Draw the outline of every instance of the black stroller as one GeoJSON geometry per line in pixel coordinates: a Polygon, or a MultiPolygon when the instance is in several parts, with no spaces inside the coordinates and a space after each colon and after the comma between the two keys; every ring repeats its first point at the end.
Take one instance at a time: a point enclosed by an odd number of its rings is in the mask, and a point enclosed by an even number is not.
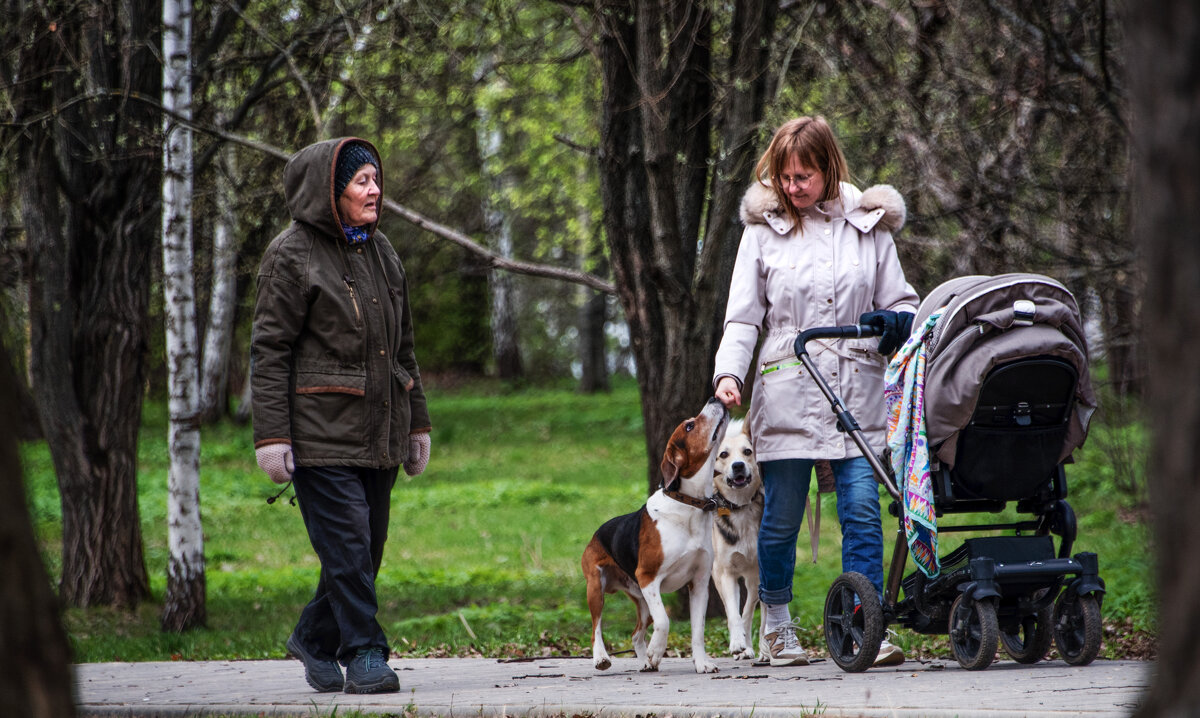
{"type": "Polygon", "coordinates": [[[925,417],[931,461],[935,515],[1002,511],[1015,500],[1017,513],[1031,518],[1005,523],[938,526],[938,532],[1004,532],[1013,534],[967,538],[957,549],[937,559],[941,570],[932,579],[919,570],[903,576],[909,552],[904,529],[903,498],[889,465],[874,454],[861,430],[807,353],[806,344],[813,339],[874,336],[880,331],[863,325],[803,330],[795,342],[795,353],[831,404],[841,430],[848,431],[893,499],[889,512],[900,520],[881,604],[872,582],[861,574],[848,571],[835,580],[826,597],[823,624],[830,657],[845,671],[860,672],[872,666],[889,624],[897,623],[923,634],[946,634],[961,667],[979,671],[991,665],[999,645],[1020,664],[1043,660],[1053,639],[1063,660],[1072,665],[1088,665],[1098,654],[1101,638],[1101,604],[1105,590],[1095,553],[1071,554],[1077,522],[1068,502],[1064,464],[1083,442],[1095,403],[1088,374],[1087,351],[1075,299],[1063,285],[1043,275],[1010,274],[993,277],[966,276],[940,285],[923,302],[913,323],[919,329],[936,310],[945,308],[926,338],[925,417]]]}

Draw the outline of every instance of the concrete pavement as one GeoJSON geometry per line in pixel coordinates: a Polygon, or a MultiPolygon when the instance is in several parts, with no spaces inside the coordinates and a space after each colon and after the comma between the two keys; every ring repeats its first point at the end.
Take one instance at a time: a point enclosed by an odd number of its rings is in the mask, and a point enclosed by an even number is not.
{"type": "Polygon", "coordinates": [[[589,659],[551,657],[519,662],[466,658],[390,660],[401,679],[400,693],[371,696],[315,693],[304,683],[302,664],[293,660],[81,664],[76,667],[77,698],[81,716],[144,718],[159,716],[345,716],[357,710],[368,715],[463,717],[552,716],[609,718],[619,716],[796,718],[803,715],[926,718],[981,718],[1091,716],[1128,716],[1136,708],[1151,679],[1154,663],[1099,660],[1087,667],[1071,667],[1058,660],[1025,666],[1005,659],[980,672],[963,671],[954,661],[908,662],[900,666],[849,675],[827,660],[805,667],[769,668],[718,658],[719,674],[697,675],[689,658],[666,658],[658,673],[641,673],[634,658],[617,657],[609,671],[595,671],[589,659]]]}

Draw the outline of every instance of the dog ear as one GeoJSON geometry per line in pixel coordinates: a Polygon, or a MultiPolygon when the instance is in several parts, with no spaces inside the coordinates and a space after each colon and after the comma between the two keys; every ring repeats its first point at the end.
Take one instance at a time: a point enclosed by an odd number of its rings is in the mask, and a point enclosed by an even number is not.
{"type": "Polygon", "coordinates": [[[753,437],[751,431],[751,423],[748,418],[743,421],[742,428],[742,432],[747,438],[749,440],[753,443],[753,437]]]}
{"type": "Polygon", "coordinates": [[[660,466],[660,470],[662,475],[662,487],[670,491],[674,483],[678,480],[679,472],[679,467],[678,462],[673,455],[673,447],[669,446],[665,452],[660,466]]]}

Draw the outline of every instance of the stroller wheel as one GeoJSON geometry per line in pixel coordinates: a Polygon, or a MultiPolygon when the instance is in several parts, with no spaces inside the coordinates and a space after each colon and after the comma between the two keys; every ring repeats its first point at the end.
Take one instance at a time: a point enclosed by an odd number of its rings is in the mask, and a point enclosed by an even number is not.
{"type": "Polygon", "coordinates": [[[1054,607],[1053,628],[1054,641],[1063,660],[1070,665],[1087,665],[1097,657],[1100,648],[1102,625],[1101,613],[1098,600],[1094,594],[1078,595],[1070,591],[1065,591],[1058,599],[1054,607]]]}
{"type": "Polygon", "coordinates": [[[1011,632],[1001,630],[999,638],[1004,650],[1013,660],[1023,664],[1033,664],[1043,659],[1048,651],[1052,641],[1052,607],[1048,606],[1034,614],[1023,616],[1015,631],[1011,632]]]}
{"type": "Polygon", "coordinates": [[[950,609],[949,632],[950,643],[958,663],[966,670],[981,670],[986,668],[993,662],[999,643],[999,632],[996,612],[994,604],[987,600],[977,601],[960,594],[954,601],[950,609]]]}
{"type": "Polygon", "coordinates": [[[885,628],[882,609],[875,587],[867,577],[858,572],[846,572],[837,578],[828,590],[824,612],[824,633],[830,655],[836,664],[846,672],[862,672],[872,666],[878,654],[884,635],[885,628]]]}

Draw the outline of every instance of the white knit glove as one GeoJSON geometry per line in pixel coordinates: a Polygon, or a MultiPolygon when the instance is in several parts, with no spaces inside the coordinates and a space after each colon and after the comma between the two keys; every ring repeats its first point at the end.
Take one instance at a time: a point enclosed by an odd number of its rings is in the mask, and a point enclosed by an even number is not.
{"type": "Polygon", "coordinates": [[[409,476],[419,476],[425,469],[429,460],[431,443],[429,432],[409,434],[409,455],[403,466],[405,473],[409,476]]]}
{"type": "Polygon", "coordinates": [[[256,449],[256,459],[259,466],[276,484],[284,484],[291,481],[294,470],[293,454],[291,445],[286,443],[275,443],[266,445],[256,449]]]}

